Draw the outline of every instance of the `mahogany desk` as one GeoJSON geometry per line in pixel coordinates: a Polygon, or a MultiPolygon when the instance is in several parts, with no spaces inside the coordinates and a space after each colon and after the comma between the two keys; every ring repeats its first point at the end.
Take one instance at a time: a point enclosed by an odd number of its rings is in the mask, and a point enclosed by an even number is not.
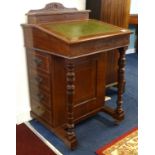
{"type": "MultiPolygon", "coordinates": [[[[122,101],[125,66],[125,51],[129,43],[130,30],[125,29],[98,21],[85,18],[81,20],[68,20],[68,21],[28,24],[23,24],[24,38],[27,56],[31,105],[31,116],[41,122],[52,131],[68,145],[72,149],[76,148],[77,142],[75,131],[75,124],[95,114],[100,111],[104,111],[113,117],[115,120],[120,121],[124,119],[124,112],[122,108],[123,99],[122,101]],[[117,48],[120,55],[118,65],[118,98],[116,103],[117,107],[113,109],[105,105],[104,101],[105,97],[105,86],[106,78],[105,73],[108,68],[106,61],[106,56],[109,51],[117,48]]],[[[83,16],[88,12],[84,12],[83,16]]]]}

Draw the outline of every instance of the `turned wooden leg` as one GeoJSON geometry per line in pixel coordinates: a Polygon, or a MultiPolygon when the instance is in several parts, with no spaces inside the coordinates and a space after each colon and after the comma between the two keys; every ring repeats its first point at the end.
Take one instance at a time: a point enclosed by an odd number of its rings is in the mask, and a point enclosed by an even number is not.
{"type": "Polygon", "coordinates": [[[120,121],[124,119],[124,112],[122,108],[123,100],[124,85],[125,81],[125,64],[126,60],[125,56],[125,52],[127,48],[125,46],[124,48],[120,48],[119,51],[120,56],[118,62],[118,90],[117,103],[117,107],[115,111],[115,115],[117,116],[115,116],[118,121],[120,121]]]}
{"type": "Polygon", "coordinates": [[[73,99],[75,87],[74,83],[75,79],[74,64],[71,62],[67,62],[67,73],[66,77],[67,81],[67,131],[66,129],[67,133],[67,138],[70,143],[69,146],[72,150],[73,149],[76,147],[77,143],[77,141],[75,133],[74,119],[73,108],[73,99]]]}

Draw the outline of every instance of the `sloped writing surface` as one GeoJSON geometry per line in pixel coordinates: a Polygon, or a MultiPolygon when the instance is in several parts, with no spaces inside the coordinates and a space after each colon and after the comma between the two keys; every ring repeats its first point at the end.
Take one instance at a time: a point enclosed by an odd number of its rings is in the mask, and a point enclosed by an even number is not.
{"type": "Polygon", "coordinates": [[[69,41],[78,41],[81,39],[88,39],[92,37],[103,36],[109,34],[113,34],[120,33],[122,29],[122,28],[114,26],[109,24],[94,20],[82,20],[84,21],[79,21],[63,22],[51,23],[41,24],[40,26],[45,29],[65,39],[69,41]]]}

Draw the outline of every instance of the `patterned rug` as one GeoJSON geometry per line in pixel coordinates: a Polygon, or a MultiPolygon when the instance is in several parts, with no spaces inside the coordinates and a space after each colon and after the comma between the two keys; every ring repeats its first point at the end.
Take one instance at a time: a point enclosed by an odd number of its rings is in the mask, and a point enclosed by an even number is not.
{"type": "Polygon", "coordinates": [[[138,130],[139,129],[135,128],[121,136],[114,140],[110,143],[101,148],[96,151],[97,155],[138,155],[138,130]]]}

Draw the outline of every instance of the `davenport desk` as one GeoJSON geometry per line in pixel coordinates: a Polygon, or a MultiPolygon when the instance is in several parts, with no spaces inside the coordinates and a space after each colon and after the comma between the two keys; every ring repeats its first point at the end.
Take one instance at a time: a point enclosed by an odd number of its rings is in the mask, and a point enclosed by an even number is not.
{"type": "Polygon", "coordinates": [[[95,20],[88,19],[89,11],[77,11],[76,9],[72,9],[69,11],[60,4],[56,3],[47,5],[45,8],[38,11],[30,11],[28,14],[28,24],[22,24],[24,35],[24,40],[26,49],[28,69],[31,106],[31,116],[41,122],[67,144],[73,150],[77,144],[77,140],[75,132],[75,124],[101,111],[105,112],[112,116],[115,120],[120,121],[124,119],[124,112],[122,108],[122,102],[123,86],[125,70],[125,51],[129,43],[129,39],[130,31],[119,27],[95,20]],[[119,49],[115,52],[119,52],[118,73],[118,98],[116,103],[117,107],[113,109],[104,104],[105,96],[105,80],[106,82],[105,72],[108,68],[106,60],[107,53],[114,49],[119,49]],[[53,13],[53,8],[55,9],[53,13]]]}

